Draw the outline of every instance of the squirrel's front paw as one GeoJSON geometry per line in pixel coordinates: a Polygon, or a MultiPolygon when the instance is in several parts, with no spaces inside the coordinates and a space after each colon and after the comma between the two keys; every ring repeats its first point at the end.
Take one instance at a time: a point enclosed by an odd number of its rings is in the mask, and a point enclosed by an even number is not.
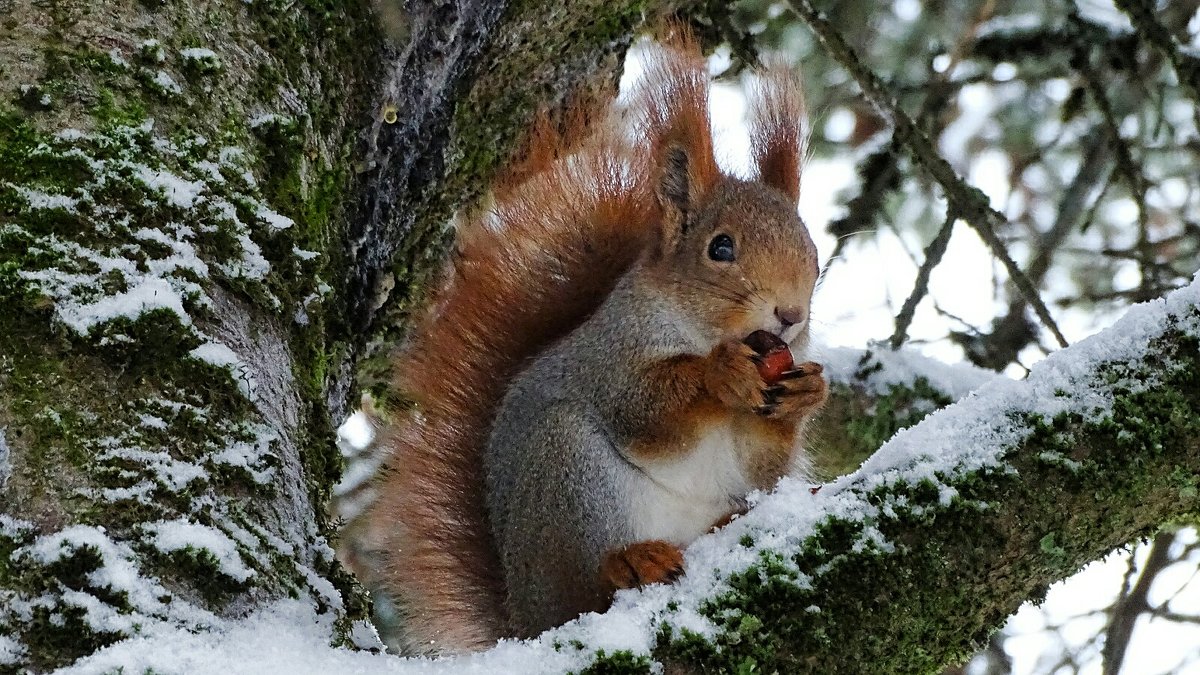
{"type": "Polygon", "coordinates": [[[635,543],[609,552],[602,561],[600,573],[602,582],[613,590],[638,587],[654,583],[674,581],[683,571],[683,561],[681,551],[677,546],[661,540],[653,540],[635,543]]]}
{"type": "Polygon", "coordinates": [[[814,412],[823,405],[828,395],[828,386],[823,376],[823,366],[814,362],[806,362],[783,374],[779,382],[768,390],[768,401],[757,410],[762,415],[776,419],[799,419],[814,412]]]}
{"type": "Polygon", "coordinates": [[[705,386],[709,393],[730,408],[742,410],[754,410],[760,408],[769,402],[771,392],[774,388],[765,383],[756,365],[762,357],[750,347],[739,341],[726,341],[715,347],[708,357],[708,366],[705,376],[705,386]]]}

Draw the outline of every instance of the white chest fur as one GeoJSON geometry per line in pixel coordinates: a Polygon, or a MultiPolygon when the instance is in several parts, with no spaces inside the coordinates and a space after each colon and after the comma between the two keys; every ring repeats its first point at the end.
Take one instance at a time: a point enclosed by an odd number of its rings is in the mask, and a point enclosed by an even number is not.
{"type": "Polygon", "coordinates": [[[631,487],[632,524],[637,540],[661,539],[680,545],[686,545],[709,530],[715,522],[728,514],[751,489],[738,457],[735,438],[730,428],[724,425],[714,429],[689,452],[678,458],[640,465],[642,473],[631,487]]]}

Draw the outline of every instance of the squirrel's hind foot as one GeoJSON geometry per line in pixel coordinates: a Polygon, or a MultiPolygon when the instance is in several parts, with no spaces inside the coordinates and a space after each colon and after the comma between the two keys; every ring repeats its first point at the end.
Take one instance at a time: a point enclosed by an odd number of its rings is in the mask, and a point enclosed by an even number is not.
{"type": "Polygon", "coordinates": [[[651,540],[635,543],[609,552],[601,564],[601,580],[612,591],[627,588],[641,587],[650,584],[662,582],[669,583],[678,578],[683,572],[683,560],[681,551],[678,547],[668,542],[659,540],[651,540]]]}

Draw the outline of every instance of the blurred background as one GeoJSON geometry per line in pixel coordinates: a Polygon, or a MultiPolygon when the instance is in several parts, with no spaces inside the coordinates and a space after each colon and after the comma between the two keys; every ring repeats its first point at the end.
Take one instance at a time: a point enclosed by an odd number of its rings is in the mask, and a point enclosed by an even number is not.
{"type": "MultiPolygon", "coordinates": [[[[1200,265],[1200,0],[1122,2],[1144,18],[1135,29],[1125,12],[1108,1],[936,1],[824,2],[825,15],[955,169],[1008,219],[999,235],[1004,247],[1035,286],[1066,341],[1074,343],[1112,323],[1133,303],[1153,299],[1188,282],[1200,265]]],[[[746,161],[741,74],[756,51],[778,52],[805,75],[811,122],[810,158],[803,178],[801,212],[822,254],[825,271],[813,308],[815,337],[826,345],[861,347],[879,343],[904,344],[947,362],[967,361],[1017,379],[1059,344],[1012,285],[1004,267],[966,222],[949,217],[942,190],[893,142],[891,126],[864,101],[854,80],[830,57],[787,3],[766,0],[712,1],[703,33],[724,43],[710,60],[717,82],[712,104],[723,164],[736,170],[746,161]],[[909,326],[899,331],[896,319],[909,296],[918,301],[909,326]],[[924,265],[928,285],[915,283],[924,265]]],[[[1115,552],[1050,590],[1043,603],[1025,605],[975,658],[950,674],[1200,673],[1200,545],[1195,522],[1172,523],[1150,541],[1115,552]]],[[[365,416],[357,415],[340,430],[348,467],[334,506],[346,526],[339,553],[354,568],[365,554],[356,518],[372,498],[369,479],[378,465],[365,416]]],[[[625,87],[638,76],[637,50],[628,57],[625,87]]],[[[381,604],[376,610],[385,633],[389,608],[381,604]]]]}

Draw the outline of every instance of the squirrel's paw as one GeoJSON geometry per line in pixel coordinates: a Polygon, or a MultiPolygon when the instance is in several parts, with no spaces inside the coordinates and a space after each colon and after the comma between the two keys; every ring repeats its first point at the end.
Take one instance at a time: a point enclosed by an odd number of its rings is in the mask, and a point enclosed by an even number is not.
{"type": "Polygon", "coordinates": [[[705,377],[705,388],[716,398],[730,408],[741,410],[754,410],[762,407],[770,402],[769,392],[772,388],[765,383],[756,366],[761,357],[750,347],[739,341],[727,341],[716,346],[708,357],[709,362],[705,377]]]}
{"type": "Polygon", "coordinates": [[[681,551],[677,546],[661,540],[652,540],[635,543],[609,552],[602,561],[600,573],[602,581],[612,590],[637,587],[660,582],[672,582],[683,573],[683,561],[681,551]]]}
{"type": "Polygon", "coordinates": [[[828,395],[828,386],[823,376],[823,366],[814,362],[806,362],[796,366],[793,370],[784,373],[778,383],[767,389],[767,402],[755,411],[760,414],[773,419],[799,419],[814,412],[823,405],[828,395]]]}

